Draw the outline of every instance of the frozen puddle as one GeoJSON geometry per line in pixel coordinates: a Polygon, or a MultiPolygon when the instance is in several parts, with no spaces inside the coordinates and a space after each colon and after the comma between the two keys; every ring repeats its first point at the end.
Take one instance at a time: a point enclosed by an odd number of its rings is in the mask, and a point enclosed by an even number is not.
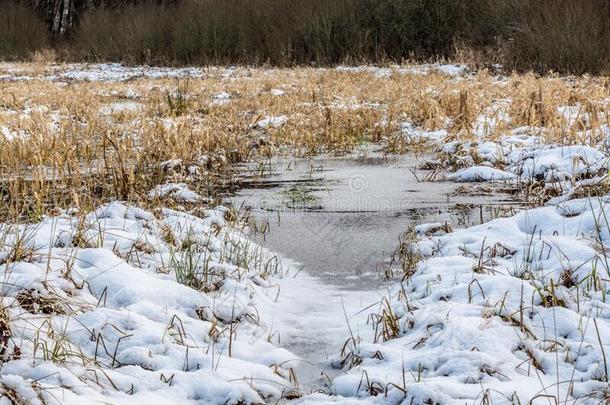
{"type": "Polygon", "coordinates": [[[332,356],[337,356],[348,338],[373,334],[365,316],[377,307],[382,296],[387,296],[390,282],[380,276],[388,266],[401,237],[408,228],[423,223],[447,221],[455,226],[465,226],[492,219],[497,212],[519,205],[504,194],[471,197],[452,195],[459,185],[448,182],[419,182],[426,175],[413,169],[420,163],[413,155],[387,156],[370,149],[344,157],[322,156],[310,159],[275,159],[257,170],[265,175],[244,181],[245,187],[230,202],[249,211],[260,232],[253,232],[250,237],[263,246],[299,263],[300,270],[282,280],[279,298],[281,313],[270,313],[272,306],[260,309],[272,323],[271,329],[280,332],[280,344],[304,359],[306,364],[298,372],[299,381],[305,390],[314,389],[324,383],[325,373],[331,378],[338,373],[328,366],[332,356]]]}
{"type": "Polygon", "coordinates": [[[266,231],[251,236],[260,244],[302,264],[305,271],[326,283],[344,290],[368,290],[385,285],[378,276],[378,270],[383,270],[398,244],[399,238],[408,228],[421,223],[448,222],[457,227],[463,227],[491,220],[498,213],[519,205],[506,194],[493,194],[482,196],[453,195],[459,184],[448,182],[419,182],[427,174],[422,171],[412,171],[420,162],[415,156],[387,156],[368,150],[366,155],[353,155],[346,157],[321,157],[310,159],[273,160],[265,169],[268,174],[258,180],[247,183],[249,188],[242,189],[231,201],[235,206],[248,209],[260,228],[266,231]]]}

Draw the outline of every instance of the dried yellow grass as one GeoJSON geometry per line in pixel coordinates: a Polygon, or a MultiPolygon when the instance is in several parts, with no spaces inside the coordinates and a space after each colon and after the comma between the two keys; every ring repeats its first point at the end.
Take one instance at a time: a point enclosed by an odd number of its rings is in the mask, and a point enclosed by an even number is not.
{"type": "Polygon", "coordinates": [[[483,114],[500,122],[484,134],[484,139],[497,139],[512,128],[523,126],[544,127],[544,141],[568,144],[599,142],[603,135],[599,128],[607,123],[608,83],[605,78],[515,75],[502,79],[482,71],[467,77],[453,78],[439,74],[402,74],[397,67],[382,76],[375,69],[331,70],[308,68],[282,69],[237,69],[229,76],[224,69],[211,68],[202,77],[179,80],[140,78],[123,82],[97,82],[75,81],[67,84],[36,78],[59,71],[66,67],[45,64],[42,57],[35,63],[16,65],[35,79],[28,81],[0,81],[0,129],[5,128],[16,137],[0,137],[0,189],[4,202],[1,217],[39,216],[59,207],[88,207],[105,200],[120,199],[144,203],[146,193],[154,186],[168,180],[180,180],[186,176],[184,170],[167,172],[159,163],[172,159],[181,159],[183,167],[196,163],[201,170],[195,175],[199,189],[210,193],[230,179],[232,164],[249,159],[264,159],[273,154],[311,155],[322,152],[345,153],[364,142],[382,142],[394,151],[406,152],[418,146],[407,143],[399,130],[401,122],[407,121],[429,130],[448,128],[451,139],[472,139],[476,118],[483,114]],[[582,109],[583,117],[570,124],[558,113],[558,106],[576,106],[582,109]],[[289,117],[285,125],[261,129],[254,126],[261,118],[283,115],[289,117]],[[213,96],[221,92],[232,94],[228,103],[216,103],[213,96]],[[282,89],[285,95],[273,95],[271,89],[282,89]],[[116,112],[126,103],[131,107],[116,112]],[[202,155],[209,158],[202,164],[202,155]]]}

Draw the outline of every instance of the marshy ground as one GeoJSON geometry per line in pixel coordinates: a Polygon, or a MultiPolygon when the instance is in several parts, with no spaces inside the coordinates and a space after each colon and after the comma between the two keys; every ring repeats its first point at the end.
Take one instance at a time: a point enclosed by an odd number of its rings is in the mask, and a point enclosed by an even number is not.
{"type": "Polygon", "coordinates": [[[15,403],[119,402],[268,403],[286,402],[451,403],[597,402],[609,398],[607,360],[610,331],[606,300],[610,268],[607,264],[608,225],[609,87],[607,78],[509,75],[455,65],[270,69],[230,68],[178,69],[97,65],[0,64],[0,163],[2,300],[0,310],[0,391],[15,403]]]}

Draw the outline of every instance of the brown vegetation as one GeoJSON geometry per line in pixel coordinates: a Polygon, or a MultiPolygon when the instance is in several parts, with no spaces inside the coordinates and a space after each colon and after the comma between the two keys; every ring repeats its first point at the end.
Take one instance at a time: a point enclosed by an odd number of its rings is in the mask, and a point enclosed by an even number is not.
{"type": "Polygon", "coordinates": [[[158,64],[171,65],[216,64],[329,65],[344,63],[384,63],[414,60],[466,58],[483,66],[497,63],[523,71],[574,73],[604,73],[608,71],[608,48],[610,41],[610,10],[606,1],[598,0],[579,2],[545,0],[537,2],[521,0],[308,0],[296,2],[285,0],[185,0],[178,2],[125,1],[101,1],[99,7],[81,7],[77,25],[69,34],[51,41],[42,21],[37,20],[33,11],[12,0],[1,0],[0,31],[0,59],[22,59],[32,52],[52,46],[65,61],[114,61],[132,64],[158,64]]]}
{"type": "Polygon", "coordinates": [[[0,129],[5,134],[0,141],[2,217],[35,218],[61,207],[90,208],[101,202],[116,199],[152,204],[147,195],[152,188],[165,182],[186,182],[206,197],[218,197],[218,191],[231,186],[231,166],[245,160],[263,161],[273,154],[309,155],[323,152],[344,153],[363,143],[380,142],[395,152],[419,150],[425,145],[399,128],[404,121],[425,129],[448,129],[450,139],[472,139],[472,130],[478,125],[484,139],[497,139],[512,128],[546,126],[542,136],[549,142],[596,144],[605,137],[600,128],[609,122],[605,110],[608,91],[604,79],[543,77],[516,74],[503,81],[483,71],[461,80],[454,80],[440,73],[410,74],[397,67],[386,69],[333,70],[308,68],[292,69],[209,69],[202,77],[178,80],[141,78],[125,82],[62,82],[43,80],[41,75],[56,74],[68,66],[36,64],[8,65],[12,69],[19,68],[36,79],[28,81],[0,81],[0,129]],[[257,124],[265,117],[282,117],[287,121],[283,125],[263,127],[257,124]],[[568,121],[558,110],[558,106],[573,106],[576,115],[568,121]],[[487,128],[476,123],[482,115],[498,121],[495,126],[487,128]],[[219,92],[229,93],[230,100],[214,99],[219,92]],[[276,95],[279,88],[286,94],[276,95]]]}

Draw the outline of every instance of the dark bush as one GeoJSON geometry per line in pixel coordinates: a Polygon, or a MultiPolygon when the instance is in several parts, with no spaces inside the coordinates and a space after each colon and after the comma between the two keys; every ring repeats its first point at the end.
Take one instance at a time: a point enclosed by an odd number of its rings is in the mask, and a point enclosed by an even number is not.
{"type": "Polygon", "coordinates": [[[513,13],[515,17],[514,27],[506,47],[506,63],[511,67],[521,70],[533,70],[541,73],[551,70],[563,73],[581,74],[586,73],[600,73],[609,71],[610,25],[610,3],[606,0],[585,0],[581,1],[559,0],[540,0],[533,2],[522,0],[513,5],[513,13]]]}
{"type": "MultiPolygon", "coordinates": [[[[601,73],[610,71],[610,13],[608,0],[571,1],[567,0],[204,0],[90,0],[96,7],[82,7],[77,26],[71,33],[53,44],[62,50],[61,55],[73,61],[114,61],[132,64],[271,64],[275,65],[401,62],[405,60],[452,59],[458,49],[466,49],[482,63],[503,63],[510,68],[540,72],[551,70],[564,73],[601,73]]],[[[50,45],[44,27],[31,10],[10,0],[0,0],[0,57],[5,59],[24,58],[33,51],[50,45]]]]}
{"type": "Polygon", "coordinates": [[[325,64],[339,63],[349,60],[375,62],[390,60],[398,61],[411,57],[424,58],[451,57],[457,39],[467,44],[490,45],[499,34],[501,25],[491,21],[489,0],[304,0],[297,2],[290,0],[184,0],[175,6],[141,5],[90,11],[81,18],[79,28],[74,34],[73,49],[78,57],[93,60],[119,60],[137,63],[145,62],[186,63],[264,63],[281,64],[314,62],[325,64]]]}
{"type": "Polygon", "coordinates": [[[20,4],[4,0],[0,0],[0,58],[6,60],[22,59],[30,56],[34,51],[41,50],[48,46],[47,30],[43,22],[25,6],[20,4]]]}

